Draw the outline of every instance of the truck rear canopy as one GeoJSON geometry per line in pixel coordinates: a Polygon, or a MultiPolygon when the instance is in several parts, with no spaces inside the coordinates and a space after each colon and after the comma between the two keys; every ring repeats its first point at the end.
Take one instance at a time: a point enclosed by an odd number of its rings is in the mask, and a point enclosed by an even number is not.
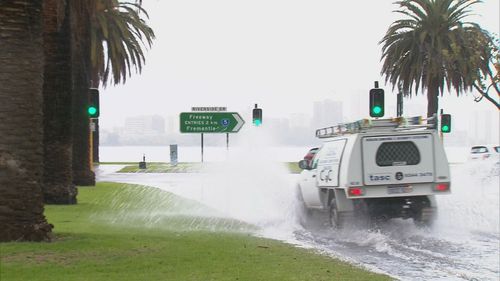
{"type": "Polygon", "coordinates": [[[411,135],[381,136],[363,137],[362,142],[363,177],[365,185],[407,184],[412,183],[434,182],[434,153],[433,138],[431,134],[413,134],[411,135]]]}

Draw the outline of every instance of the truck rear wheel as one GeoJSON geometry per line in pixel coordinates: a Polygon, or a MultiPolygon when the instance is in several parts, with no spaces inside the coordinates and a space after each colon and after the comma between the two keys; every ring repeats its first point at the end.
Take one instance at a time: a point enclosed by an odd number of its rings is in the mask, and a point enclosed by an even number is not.
{"type": "Polygon", "coordinates": [[[431,227],[436,217],[436,212],[435,208],[425,207],[424,207],[413,217],[414,223],[416,226],[421,227],[431,227]]]}
{"type": "Polygon", "coordinates": [[[339,212],[336,204],[335,199],[333,199],[330,205],[329,212],[329,221],[332,228],[337,229],[341,229],[344,225],[344,219],[342,213],[339,212]]]}

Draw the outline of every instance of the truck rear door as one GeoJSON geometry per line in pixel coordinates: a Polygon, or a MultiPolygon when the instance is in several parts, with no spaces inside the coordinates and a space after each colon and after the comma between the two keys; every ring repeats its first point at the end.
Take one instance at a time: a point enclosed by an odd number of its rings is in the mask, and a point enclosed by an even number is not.
{"type": "Polygon", "coordinates": [[[399,184],[434,182],[435,175],[434,166],[434,153],[433,136],[430,134],[413,134],[409,135],[396,135],[363,137],[362,144],[363,176],[365,185],[376,185],[399,184]]]}

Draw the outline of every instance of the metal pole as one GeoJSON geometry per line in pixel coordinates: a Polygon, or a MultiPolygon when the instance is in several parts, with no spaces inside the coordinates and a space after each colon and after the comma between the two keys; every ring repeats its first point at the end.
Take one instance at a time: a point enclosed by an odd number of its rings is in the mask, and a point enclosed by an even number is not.
{"type": "Polygon", "coordinates": [[[399,92],[397,95],[397,117],[398,117],[402,116],[403,112],[402,108],[403,104],[403,101],[402,92],[399,92]]]}
{"type": "Polygon", "coordinates": [[[441,125],[440,123],[441,119],[440,117],[443,113],[443,109],[441,109],[440,112],[441,115],[438,117],[437,115],[436,118],[438,120],[435,120],[437,127],[440,132],[440,137],[442,141],[443,142],[444,142],[444,138],[442,137],[444,137],[443,133],[441,129],[441,125]]]}
{"type": "Polygon", "coordinates": [[[397,103],[397,108],[396,106],[397,112],[397,117],[403,116],[402,115],[402,87],[401,83],[398,83],[397,103]]]}
{"type": "Polygon", "coordinates": [[[97,163],[99,162],[99,120],[100,119],[97,118],[93,119],[93,121],[94,126],[93,127],[94,130],[93,135],[93,161],[97,163]]]}
{"type": "Polygon", "coordinates": [[[229,147],[229,133],[226,133],[226,148],[228,151],[229,147]]]}
{"type": "Polygon", "coordinates": [[[89,143],[90,147],[89,152],[89,167],[91,171],[95,170],[93,168],[93,127],[92,129],[93,124],[93,120],[91,119],[90,118],[89,125],[89,143]]]}
{"type": "Polygon", "coordinates": [[[204,160],[203,158],[204,142],[203,133],[201,133],[201,160],[202,164],[204,160]]]}

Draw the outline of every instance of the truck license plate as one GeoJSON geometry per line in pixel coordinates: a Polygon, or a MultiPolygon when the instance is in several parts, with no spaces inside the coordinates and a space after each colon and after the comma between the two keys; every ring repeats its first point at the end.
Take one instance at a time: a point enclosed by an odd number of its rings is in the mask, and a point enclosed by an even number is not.
{"type": "Polygon", "coordinates": [[[413,190],[412,186],[389,186],[391,187],[387,187],[388,193],[388,194],[392,194],[409,193],[413,191],[413,190]]]}

